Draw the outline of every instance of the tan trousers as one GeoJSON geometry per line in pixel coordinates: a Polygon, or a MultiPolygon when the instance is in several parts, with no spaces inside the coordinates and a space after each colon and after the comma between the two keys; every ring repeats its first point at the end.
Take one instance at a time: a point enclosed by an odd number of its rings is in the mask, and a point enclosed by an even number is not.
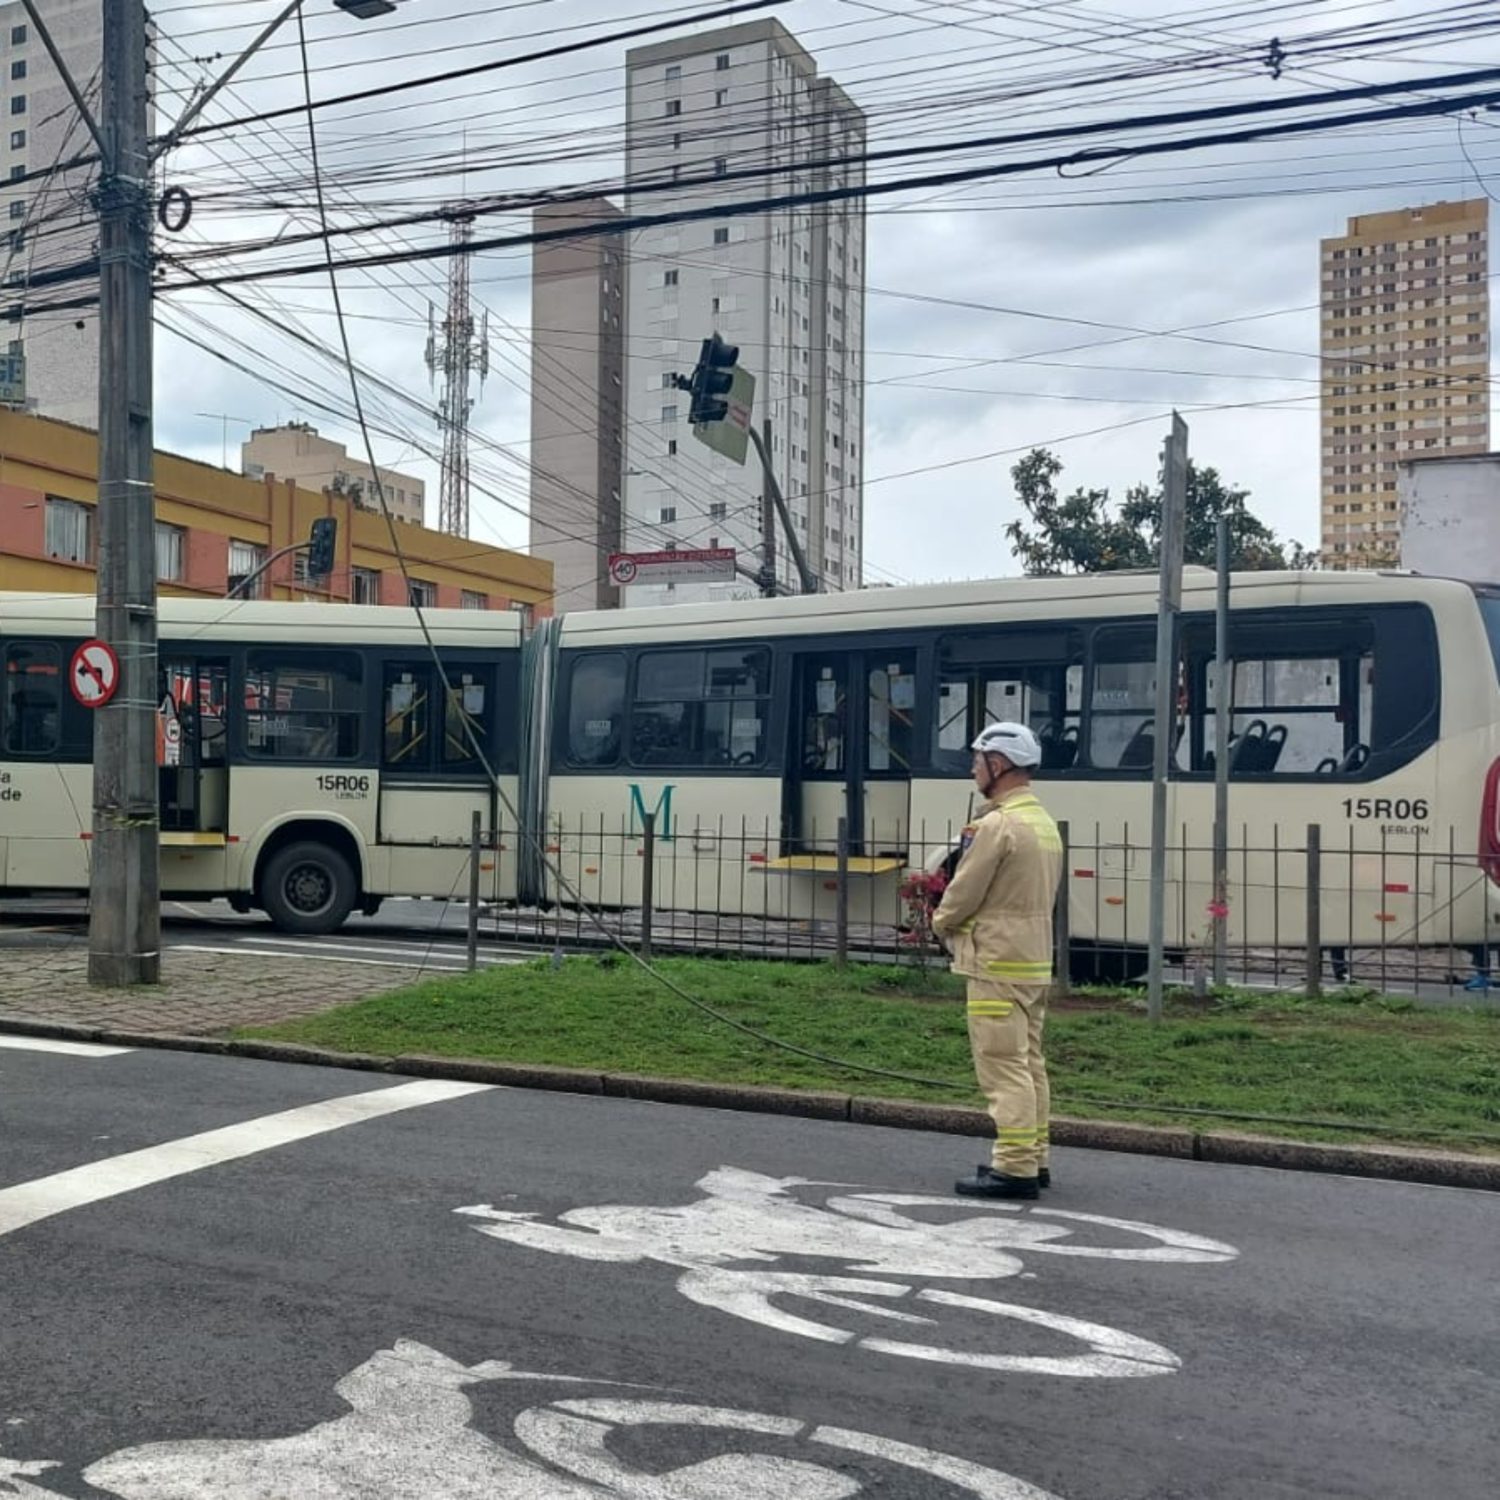
{"type": "Polygon", "coordinates": [[[997,1137],[993,1151],[993,1169],[1011,1176],[1031,1177],[1048,1164],[1050,1091],[1042,1047],[1047,989],[1040,986],[1022,986],[972,979],[968,980],[968,1029],[978,1083],[987,1098],[997,1137]]]}

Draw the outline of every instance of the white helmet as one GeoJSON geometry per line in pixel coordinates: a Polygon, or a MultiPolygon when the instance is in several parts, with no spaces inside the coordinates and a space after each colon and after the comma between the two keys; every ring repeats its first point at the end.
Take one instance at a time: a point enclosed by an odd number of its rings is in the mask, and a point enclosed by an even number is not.
{"type": "Polygon", "coordinates": [[[971,749],[978,753],[1004,755],[1016,768],[1027,769],[1039,766],[1042,758],[1041,747],[1034,733],[1025,725],[1014,722],[999,722],[987,726],[973,742],[971,749]]]}

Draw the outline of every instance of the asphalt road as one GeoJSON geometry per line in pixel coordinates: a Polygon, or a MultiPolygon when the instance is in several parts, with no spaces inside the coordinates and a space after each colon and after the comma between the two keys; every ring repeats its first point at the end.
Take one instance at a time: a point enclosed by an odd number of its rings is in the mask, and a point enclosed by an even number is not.
{"type": "Polygon", "coordinates": [[[1073,1151],[1058,1154],[1057,1185],[1038,1209],[960,1204],[945,1192],[975,1143],[867,1127],[431,1082],[167,1052],[79,1053],[0,1039],[0,1495],[131,1500],[483,1500],[614,1495],[654,1500],[804,1500],[857,1495],[1034,1500],[1281,1500],[1285,1497],[1492,1499],[1500,1466],[1500,1322],[1493,1285],[1500,1196],[1073,1151]]]}

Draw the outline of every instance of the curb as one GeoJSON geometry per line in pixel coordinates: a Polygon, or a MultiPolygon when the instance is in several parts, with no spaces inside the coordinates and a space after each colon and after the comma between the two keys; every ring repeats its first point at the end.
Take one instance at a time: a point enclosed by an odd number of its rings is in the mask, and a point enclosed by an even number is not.
{"type": "MultiPolygon", "coordinates": [[[[129,1030],[9,1017],[0,1019],[0,1034],[216,1055],[389,1074],[485,1083],[497,1086],[818,1119],[977,1137],[990,1136],[993,1127],[986,1111],[971,1107],[556,1067],[414,1054],[393,1057],[335,1052],[299,1044],[129,1030]]],[[[1500,1157],[1389,1147],[1294,1141],[1275,1137],[1058,1116],[1050,1122],[1054,1145],[1232,1165],[1252,1166],[1500,1192],[1500,1157]]]]}

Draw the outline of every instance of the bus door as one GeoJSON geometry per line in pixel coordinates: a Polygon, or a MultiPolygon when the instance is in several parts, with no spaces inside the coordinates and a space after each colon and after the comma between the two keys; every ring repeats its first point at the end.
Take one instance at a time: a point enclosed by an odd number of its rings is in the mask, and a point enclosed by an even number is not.
{"type": "Polygon", "coordinates": [[[161,825],[163,833],[219,835],[227,834],[229,788],[227,746],[228,667],[225,661],[164,654],[160,665],[157,731],[161,825]]]}
{"type": "Polygon", "coordinates": [[[916,667],[914,651],[905,647],[871,651],[809,652],[796,660],[787,793],[787,820],[793,852],[820,853],[836,850],[838,819],[847,818],[852,853],[875,856],[904,855],[908,839],[911,764],[916,740],[916,667]]]}
{"type": "Polygon", "coordinates": [[[156,735],[162,856],[162,884],[166,890],[219,890],[224,883],[229,805],[228,724],[228,664],[224,660],[179,653],[169,648],[161,654],[156,735]]]}
{"type": "MultiPolygon", "coordinates": [[[[449,691],[445,696],[442,678],[429,658],[387,662],[382,685],[382,746],[377,839],[389,862],[385,894],[466,897],[472,818],[477,811],[484,833],[496,829],[495,793],[475,746],[494,756],[494,666],[477,662],[444,662],[449,691]]],[[[489,896],[495,884],[494,859],[486,859],[491,871],[482,877],[482,889],[489,896]]]]}

